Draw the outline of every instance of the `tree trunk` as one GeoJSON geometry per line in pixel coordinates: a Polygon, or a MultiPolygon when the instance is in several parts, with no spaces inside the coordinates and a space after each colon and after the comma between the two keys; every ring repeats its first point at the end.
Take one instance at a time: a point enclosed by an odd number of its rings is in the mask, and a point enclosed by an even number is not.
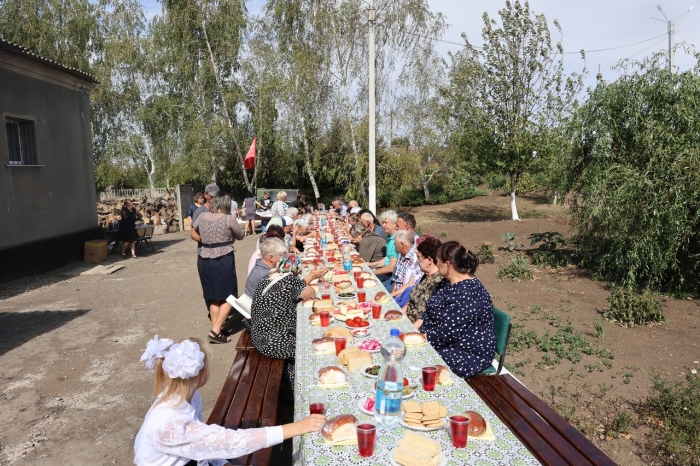
{"type": "Polygon", "coordinates": [[[305,163],[311,184],[314,191],[315,199],[321,198],[320,196],[311,165],[311,161],[309,148],[306,129],[304,117],[300,115],[300,121],[302,128],[302,138],[305,154],[305,163]]]}
{"type": "Polygon", "coordinates": [[[558,194],[557,190],[554,190],[553,203],[553,205],[556,205],[557,203],[557,194],[558,194]]]}
{"type": "MultiPolygon", "coordinates": [[[[229,113],[224,90],[221,85],[219,78],[218,68],[215,61],[207,33],[205,21],[203,19],[202,25],[204,36],[208,50],[211,64],[214,72],[215,80],[219,89],[219,93],[226,120],[230,129],[233,130],[234,126],[229,113]]],[[[246,186],[248,190],[252,190],[252,185],[249,180],[245,165],[244,158],[234,134],[232,136],[243,175],[246,186]]]]}
{"type": "Polygon", "coordinates": [[[423,185],[423,187],[424,195],[426,203],[428,202],[430,194],[429,191],[428,181],[424,178],[423,185]]]}
{"type": "Polygon", "coordinates": [[[510,173],[511,189],[511,204],[512,220],[516,221],[520,221],[517,210],[516,201],[517,173],[510,173]]]}
{"type": "Polygon", "coordinates": [[[147,171],[148,180],[150,189],[152,193],[155,191],[154,181],[153,180],[153,176],[155,172],[155,157],[153,153],[153,147],[148,138],[148,136],[145,136],[144,139],[145,148],[146,152],[150,165],[149,169],[147,171]]]}

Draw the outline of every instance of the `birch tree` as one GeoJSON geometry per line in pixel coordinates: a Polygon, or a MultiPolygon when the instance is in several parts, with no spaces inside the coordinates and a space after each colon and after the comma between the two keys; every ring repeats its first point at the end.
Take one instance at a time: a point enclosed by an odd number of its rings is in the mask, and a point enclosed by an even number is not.
{"type": "MultiPolygon", "coordinates": [[[[519,179],[538,154],[544,154],[550,145],[548,139],[552,131],[572,109],[576,95],[582,87],[581,75],[575,74],[566,77],[563,70],[563,49],[560,42],[552,43],[549,27],[545,16],[531,11],[528,2],[506,1],[505,7],[498,12],[500,23],[483,13],[483,48],[477,48],[465,37],[465,48],[453,56],[450,73],[450,85],[446,92],[451,98],[451,111],[459,130],[463,133],[462,144],[478,145],[478,156],[486,166],[509,176],[512,219],[519,220],[516,203],[516,192],[519,179]]],[[[556,20],[552,22],[561,34],[560,25],[556,20]]]]}

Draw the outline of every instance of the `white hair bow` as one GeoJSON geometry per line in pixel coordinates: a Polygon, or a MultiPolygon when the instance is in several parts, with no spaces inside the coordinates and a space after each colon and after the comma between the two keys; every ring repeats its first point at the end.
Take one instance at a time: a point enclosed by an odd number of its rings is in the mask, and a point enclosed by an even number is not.
{"type": "Polygon", "coordinates": [[[158,358],[162,358],[166,350],[173,344],[173,340],[169,339],[165,339],[159,340],[158,335],[155,335],[154,338],[147,343],[147,347],[143,352],[140,361],[144,362],[148,370],[152,372],[155,370],[155,365],[158,358]]]}
{"type": "Polygon", "coordinates": [[[196,376],[204,366],[204,354],[197,343],[189,340],[185,340],[178,344],[173,344],[170,348],[164,355],[164,359],[163,368],[170,378],[176,378],[187,379],[196,376]]]}

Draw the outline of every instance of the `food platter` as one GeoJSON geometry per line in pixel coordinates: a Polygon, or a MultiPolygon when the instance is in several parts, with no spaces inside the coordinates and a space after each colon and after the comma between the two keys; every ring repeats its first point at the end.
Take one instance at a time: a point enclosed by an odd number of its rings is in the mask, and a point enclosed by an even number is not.
{"type": "Polygon", "coordinates": [[[376,379],[378,375],[373,375],[366,372],[367,369],[373,367],[377,366],[375,367],[381,368],[381,365],[377,364],[371,364],[373,365],[369,365],[363,366],[360,370],[362,376],[369,378],[376,379]]]}
{"type": "Polygon", "coordinates": [[[404,427],[413,430],[423,432],[428,432],[443,429],[447,426],[447,421],[443,418],[439,419],[443,422],[443,426],[429,427],[423,427],[413,426],[406,423],[403,418],[404,412],[402,411],[400,416],[399,424],[404,427]]]}

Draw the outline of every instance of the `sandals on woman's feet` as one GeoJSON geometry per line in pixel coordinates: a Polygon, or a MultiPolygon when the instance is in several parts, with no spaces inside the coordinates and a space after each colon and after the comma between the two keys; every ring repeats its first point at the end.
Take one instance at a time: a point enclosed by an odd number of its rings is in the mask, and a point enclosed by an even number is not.
{"type": "Polygon", "coordinates": [[[138,258],[139,257],[135,254],[131,254],[133,255],[130,257],[134,258],[138,258]]]}
{"type": "Polygon", "coordinates": [[[121,254],[122,257],[126,258],[126,254],[127,253],[123,252],[121,254]]]}
{"type": "Polygon", "coordinates": [[[221,333],[216,334],[212,331],[211,330],[208,336],[209,341],[216,344],[222,344],[229,343],[231,340],[227,337],[221,333]]]}

